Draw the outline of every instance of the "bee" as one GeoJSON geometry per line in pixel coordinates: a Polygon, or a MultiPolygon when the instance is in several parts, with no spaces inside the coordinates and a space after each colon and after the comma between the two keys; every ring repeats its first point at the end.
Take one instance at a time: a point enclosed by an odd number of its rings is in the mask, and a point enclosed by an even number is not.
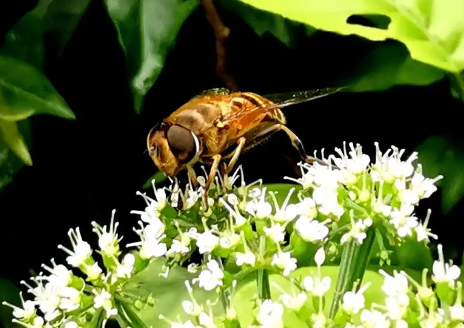
{"type": "Polygon", "coordinates": [[[332,88],[320,89],[289,94],[278,94],[270,96],[263,96],[250,92],[239,92],[221,88],[207,90],[191,99],[150,130],[147,137],[147,147],[149,155],[157,167],[167,176],[175,176],[181,171],[186,169],[195,186],[198,186],[192,166],[198,162],[205,163],[211,167],[209,174],[204,187],[206,200],[209,189],[222,163],[222,173],[225,179],[234,167],[242,152],[261,143],[279,131],[285,132],[303,160],[311,163],[319,160],[307,155],[302,143],[298,137],[286,125],[286,119],[281,109],[285,107],[309,101],[339,92],[342,88],[332,88]]]}

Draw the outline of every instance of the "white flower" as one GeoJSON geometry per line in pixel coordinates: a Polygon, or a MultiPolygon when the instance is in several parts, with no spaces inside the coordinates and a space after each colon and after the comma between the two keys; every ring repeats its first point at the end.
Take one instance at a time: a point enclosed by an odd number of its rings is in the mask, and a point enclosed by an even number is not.
{"type": "Polygon", "coordinates": [[[390,321],[386,318],[384,314],[377,310],[370,310],[364,309],[361,313],[361,314],[360,318],[362,323],[365,328],[389,328],[390,326],[390,321]]]}
{"type": "Polygon", "coordinates": [[[70,250],[62,245],[58,245],[58,248],[64,251],[69,254],[66,260],[68,264],[74,267],[78,267],[85,263],[86,260],[90,258],[92,253],[92,249],[89,244],[82,239],[79,228],[76,228],[74,232],[73,228],[69,230],[68,235],[71,241],[74,250],[70,250]]]}
{"type": "Polygon", "coordinates": [[[321,297],[325,295],[328,291],[330,289],[331,283],[331,278],[328,276],[323,277],[317,276],[308,276],[303,279],[303,286],[305,290],[309,292],[313,295],[317,297],[321,297]]]}
{"type": "Polygon", "coordinates": [[[155,186],[153,181],[153,187],[155,192],[155,196],[156,200],[150,198],[143,193],[137,192],[137,196],[138,195],[142,196],[147,204],[145,211],[131,211],[131,214],[139,214],[142,221],[148,224],[158,225],[162,225],[160,218],[160,213],[163,208],[168,204],[167,198],[164,189],[160,189],[156,190],[155,186]]]}
{"type": "Polygon", "coordinates": [[[401,158],[405,151],[404,149],[400,150],[396,147],[393,146],[383,154],[382,153],[379,148],[379,144],[375,141],[376,151],[376,161],[372,168],[371,175],[373,180],[378,181],[382,180],[388,183],[393,183],[397,179],[404,179],[408,177],[413,173],[414,169],[412,162],[417,159],[417,152],[412,153],[410,157],[406,161],[402,161],[401,158]],[[393,153],[390,155],[391,151],[393,153]]]}
{"type": "Polygon", "coordinates": [[[222,279],[224,278],[224,274],[220,268],[218,262],[214,260],[210,260],[207,264],[207,269],[202,271],[197,279],[195,279],[195,282],[198,281],[200,287],[206,290],[212,290],[217,287],[223,285],[222,279]]]}
{"type": "Polygon", "coordinates": [[[350,150],[348,155],[346,149],[346,141],[343,144],[343,153],[340,148],[335,148],[335,151],[339,154],[340,158],[337,158],[334,156],[331,157],[337,167],[341,169],[341,182],[347,185],[350,185],[356,182],[358,175],[365,171],[370,163],[370,157],[367,155],[362,153],[362,147],[358,144],[354,147],[353,143],[349,143],[350,150]]]}
{"type": "MultiPolygon", "coordinates": [[[[232,208],[224,199],[220,198],[219,201],[224,205],[235,220],[235,225],[236,227],[240,227],[244,225],[246,223],[246,219],[237,211],[232,208]]],[[[232,205],[237,206],[235,205],[231,203],[232,205]]]]}
{"type": "Polygon", "coordinates": [[[415,230],[416,231],[417,241],[421,242],[422,241],[429,241],[429,237],[436,239],[438,239],[438,235],[431,233],[431,232],[429,228],[427,228],[431,213],[431,212],[430,208],[427,212],[427,214],[426,218],[422,224],[422,222],[418,224],[415,230]]]}
{"type": "Polygon", "coordinates": [[[286,197],[281,207],[279,207],[277,200],[275,196],[275,193],[271,193],[272,198],[273,196],[274,203],[276,210],[275,214],[273,218],[276,222],[282,223],[286,223],[291,221],[296,217],[298,213],[298,209],[297,205],[293,204],[289,204],[290,199],[295,189],[296,188],[291,188],[286,197]]]}
{"type": "Polygon", "coordinates": [[[130,278],[135,264],[135,257],[133,254],[129,253],[125,255],[121,264],[117,263],[116,273],[116,277],[123,278],[130,278]]]}
{"type": "Polygon", "coordinates": [[[117,256],[119,253],[119,243],[122,238],[119,240],[116,231],[119,224],[118,222],[114,223],[115,210],[113,209],[110,224],[109,231],[107,231],[107,227],[106,225],[102,227],[95,222],[92,221],[93,231],[99,236],[98,243],[103,255],[108,257],[117,256]]]}
{"type": "Polygon", "coordinates": [[[219,245],[219,237],[215,235],[210,231],[205,231],[197,237],[197,239],[196,244],[199,249],[199,253],[201,254],[210,253],[219,245]]]}
{"type": "Polygon", "coordinates": [[[365,301],[363,293],[364,293],[366,289],[370,286],[370,283],[367,283],[356,292],[349,291],[344,294],[343,297],[342,307],[344,311],[346,311],[349,315],[353,315],[356,314],[365,307],[365,301]]]}
{"type": "Polygon", "coordinates": [[[221,248],[227,249],[232,248],[236,246],[240,243],[240,236],[237,234],[229,230],[226,230],[222,235],[219,240],[219,244],[221,248]]]}
{"type": "Polygon", "coordinates": [[[241,253],[239,252],[235,254],[236,258],[236,263],[238,266],[242,266],[243,264],[247,264],[253,267],[255,264],[256,260],[256,256],[251,251],[247,250],[245,253],[241,253]]]}
{"type": "Polygon", "coordinates": [[[65,287],[72,282],[72,273],[66,266],[62,265],[56,265],[53,258],[51,261],[53,265],[53,269],[46,265],[44,264],[41,266],[52,274],[44,279],[48,280],[50,283],[58,287],[65,287]]]}
{"type": "Polygon", "coordinates": [[[282,319],[284,309],[282,305],[271,300],[265,300],[261,303],[259,311],[256,317],[257,321],[261,324],[263,328],[283,328],[284,326],[282,319]]]}
{"type": "Polygon", "coordinates": [[[18,319],[23,319],[24,321],[28,321],[35,316],[36,310],[35,306],[35,302],[31,301],[24,301],[22,294],[20,292],[20,296],[22,303],[22,307],[18,307],[14,305],[7,302],[2,302],[2,305],[7,306],[13,309],[13,316],[18,319]]]}
{"type": "Polygon", "coordinates": [[[170,249],[167,251],[166,255],[171,256],[177,254],[187,254],[190,250],[183,242],[176,239],[175,238],[172,242],[170,249]]]}
{"type": "Polygon", "coordinates": [[[199,268],[199,265],[195,263],[192,263],[187,266],[187,271],[190,273],[197,273],[199,268]]]}
{"type": "Polygon", "coordinates": [[[310,242],[322,241],[328,236],[329,230],[325,224],[307,217],[302,216],[295,222],[295,228],[299,234],[305,241],[310,242]]]}
{"type": "Polygon", "coordinates": [[[116,308],[113,307],[112,295],[107,291],[103,289],[99,292],[95,290],[93,290],[94,295],[95,293],[94,302],[94,308],[99,309],[99,308],[103,308],[105,310],[107,319],[113,316],[117,315],[118,312],[116,308]]]}
{"type": "Polygon", "coordinates": [[[454,266],[451,260],[450,263],[445,263],[443,251],[443,248],[441,244],[438,244],[438,250],[439,260],[434,261],[433,266],[433,272],[432,279],[435,283],[439,283],[448,284],[450,288],[453,288],[457,279],[459,278],[461,271],[459,267],[455,265],[454,266]]]}
{"type": "Polygon", "coordinates": [[[309,197],[304,197],[297,205],[297,214],[304,217],[311,219],[316,218],[317,214],[316,204],[314,200],[313,199],[309,197]]]}
{"type": "Polygon", "coordinates": [[[80,307],[81,299],[81,292],[75,288],[67,287],[60,291],[60,296],[62,297],[60,303],[59,308],[64,311],[69,312],[73,311],[79,308],[80,307]]]}
{"type": "Polygon", "coordinates": [[[306,303],[307,297],[306,293],[301,292],[294,295],[289,295],[291,294],[284,293],[279,297],[286,308],[291,309],[289,310],[299,311],[304,305],[306,303]]]}
{"type": "Polygon", "coordinates": [[[259,197],[253,199],[246,204],[245,211],[259,219],[265,218],[270,216],[272,212],[272,205],[265,201],[266,189],[267,188],[263,188],[259,197]]]}
{"type": "Polygon", "coordinates": [[[102,273],[102,270],[98,264],[99,263],[94,263],[91,265],[84,265],[85,269],[85,273],[87,274],[88,278],[90,281],[98,279],[102,273]]]}
{"type": "Polygon", "coordinates": [[[402,204],[399,210],[394,208],[390,214],[391,218],[390,222],[391,222],[393,226],[397,229],[398,236],[402,238],[407,236],[411,236],[413,231],[418,225],[418,221],[417,217],[411,215],[415,209],[413,205],[406,204],[402,204]]]}
{"type": "Polygon", "coordinates": [[[385,277],[383,286],[382,284],[382,289],[387,296],[394,296],[407,294],[409,289],[408,284],[408,280],[406,276],[402,273],[394,272],[393,276],[388,275],[385,271],[381,270],[379,272],[385,277]]]}
{"type": "Polygon", "coordinates": [[[345,234],[341,237],[340,243],[343,244],[350,241],[354,238],[356,240],[358,244],[362,244],[363,241],[366,237],[367,236],[365,232],[367,228],[371,226],[372,224],[372,220],[371,218],[367,218],[365,219],[361,219],[356,222],[357,223],[352,224],[350,231],[345,234]]]}
{"type": "Polygon", "coordinates": [[[144,227],[142,223],[139,220],[139,224],[141,227],[141,229],[133,229],[140,237],[141,241],[133,243],[126,245],[129,247],[136,246],[140,246],[140,253],[141,258],[145,259],[149,259],[155,257],[160,257],[165,255],[167,251],[167,247],[165,243],[161,243],[161,240],[165,238],[165,235],[163,234],[164,226],[154,225],[150,224],[144,227]]]}
{"type": "Polygon", "coordinates": [[[272,265],[276,266],[283,270],[283,276],[287,276],[298,267],[296,263],[298,261],[294,258],[292,258],[290,252],[283,252],[279,250],[276,254],[274,254],[271,264],[272,265]]]}
{"type": "Polygon", "coordinates": [[[204,312],[202,312],[199,316],[198,320],[201,325],[206,328],[217,328],[217,327],[214,323],[213,319],[211,316],[204,312]]]}
{"type": "Polygon", "coordinates": [[[278,223],[273,223],[272,222],[271,227],[265,227],[263,228],[264,232],[270,239],[276,243],[280,243],[284,241],[285,237],[285,227],[278,223]]]}

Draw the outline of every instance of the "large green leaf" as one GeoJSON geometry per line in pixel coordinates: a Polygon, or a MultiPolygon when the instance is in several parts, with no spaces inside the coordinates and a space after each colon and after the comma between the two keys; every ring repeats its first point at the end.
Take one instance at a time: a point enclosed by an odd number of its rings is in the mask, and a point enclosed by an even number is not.
{"type": "Polygon", "coordinates": [[[343,80],[339,85],[350,85],[350,90],[362,92],[367,91],[376,91],[385,90],[397,85],[415,85],[419,86],[428,85],[441,80],[445,75],[444,71],[427,64],[422,63],[411,58],[407,49],[401,43],[380,43],[357,65],[353,68],[349,78],[343,80]]]}
{"type": "Polygon", "coordinates": [[[168,53],[175,43],[177,35],[184,21],[199,4],[199,0],[105,0],[108,11],[118,31],[120,42],[126,54],[134,97],[134,103],[137,113],[141,110],[144,96],[153,85],[160,73],[168,53]]]}
{"type": "Polygon", "coordinates": [[[412,0],[406,1],[384,0],[292,0],[280,1],[258,0],[240,0],[261,9],[269,11],[297,21],[305,23],[319,29],[346,35],[355,34],[376,41],[391,39],[398,40],[406,45],[414,59],[457,74],[464,69],[464,0],[412,0]],[[347,19],[354,15],[381,15],[388,16],[391,21],[387,29],[375,28],[349,23],[347,19]]]}
{"type": "Polygon", "coordinates": [[[287,46],[292,47],[298,40],[298,34],[294,31],[301,26],[304,30],[307,36],[311,35],[316,31],[313,27],[295,22],[278,15],[274,15],[268,12],[260,10],[236,0],[219,0],[218,3],[225,8],[238,14],[240,18],[244,21],[260,36],[264,36],[268,32],[287,46]]]}
{"type": "Polygon", "coordinates": [[[442,209],[444,213],[448,213],[454,206],[464,195],[464,148],[448,138],[441,136],[432,136],[417,148],[419,155],[419,161],[423,166],[424,175],[433,178],[439,175],[443,175],[444,179],[439,182],[439,185],[442,189],[442,209]]]}
{"type": "Polygon", "coordinates": [[[40,71],[22,61],[8,57],[0,55],[0,86],[4,105],[7,109],[2,110],[2,114],[20,115],[33,114],[48,114],[57,116],[68,119],[74,119],[75,117],[73,113],[68,106],[49,81],[40,71]]]}
{"type": "MultiPolygon", "coordinates": [[[[178,267],[171,269],[167,278],[161,277],[163,260],[154,260],[148,267],[133,278],[123,291],[124,292],[139,296],[142,298],[149,295],[155,299],[155,303],[154,307],[146,307],[140,311],[139,315],[141,320],[145,323],[147,327],[171,327],[166,321],[159,319],[160,314],[171,320],[176,321],[178,316],[183,322],[189,318],[183,310],[181,302],[185,300],[191,300],[185,285],[186,280],[190,281],[199,275],[190,273],[184,268],[178,267]]],[[[194,285],[194,298],[201,304],[205,304],[206,300],[210,299],[213,304],[216,300],[218,295],[214,292],[207,292],[194,285]]],[[[214,308],[216,313],[220,315],[222,308],[220,302],[214,308]]]]}
{"type": "MultiPolygon", "coordinates": [[[[241,283],[239,282],[236,294],[233,300],[237,310],[239,320],[242,327],[249,327],[253,320],[253,314],[252,310],[256,305],[255,301],[257,294],[256,280],[248,280],[241,283]]],[[[363,284],[369,281],[371,285],[364,294],[367,307],[374,302],[382,305],[385,295],[381,290],[383,282],[383,276],[376,272],[366,270],[363,280],[363,284]]],[[[281,294],[281,289],[292,294],[292,290],[297,291],[297,288],[293,287],[291,282],[286,278],[281,275],[275,274],[271,274],[269,278],[271,285],[271,296],[275,301],[281,294]],[[279,289],[274,284],[280,285],[279,289]]],[[[335,289],[339,268],[338,266],[322,266],[321,271],[323,276],[329,276],[332,282],[329,290],[326,295],[325,307],[324,311],[327,316],[335,289]]],[[[314,267],[303,267],[296,270],[290,274],[291,278],[301,279],[309,275],[315,274],[318,270],[314,267]]],[[[291,322],[291,327],[307,327],[297,317],[285,312],[284,320],[291,322]]]]}
{"type": "Polygon", "coordinates": [[[19,21],[7,34],[5,38],[5,43],[2,49],[2,54],[11,56],[17,59],[22,60],[40,69],[42,68],[44,59],[44,36],[47,35],[47,40],[53,42],[53,48],[60,54],[69,40],[76,27],[79,22],[82,15],[88,7],[90,0],[40,0],[35,8],[22,17],[19,21]]]}
{"type": "Polygon", "coordinates": [[[13,175],[24,165],[22,164],[32,165],[32,160],[28,150],[31,143],[29,121],[20,117],[22,116],[4,115],[1,114],[3,107],[0,107],[0,191],[13,180],[13,175]],[[13,120],[17,118],[19,120],[13,120]]]}
{"type": "Polygon", "coordinates": [[[42,73],[32,66],[25,63],[23,61],[0,55],[0,189],[4,188],[11,181],[14,174],[18,171],[22,164],[32,165],[32,160],[28,151],[27,140],[24,140],[24,133],[29,134],[29,128],[27,120],[31,115],[42,114],[49,114],[68,119],[74,119],[73,113],[48,80],[42,73]]]}

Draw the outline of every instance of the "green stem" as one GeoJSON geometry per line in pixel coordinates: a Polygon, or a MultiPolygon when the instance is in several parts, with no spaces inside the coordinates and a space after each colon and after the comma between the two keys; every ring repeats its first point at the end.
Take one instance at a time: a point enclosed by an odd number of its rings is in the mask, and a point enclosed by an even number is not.
{"type": "Polygon", "coordinates": [[[334,294],[331,305],[329,316],[332,320],[335,318],[335,314],[337,313],[340,301],[345,291],[351,277],[353,262],[354,257],[356,248],[356,241],[352,240],[345,245],[342,252],[341,261],[338,275],[336,288],[334,294]]]}
{"type": "Polygon", "coordinates": [[[115,303],[118,310],[118,315],[124,320],[127,325],[128,326],[132,328],[148,328],[144,323],[139,317],[125,301],[122,297],[118,297],[118,295],[116,295],[115,299],[115,303]]]}
{"type": "Polygon", "coordinates": [[[352,290],[354,283],[357,282],[357,289],[359,289],[367,266],[369,262],[370,253],[375,239],[375,233],[376,229],[373,227],[369,227],[366,232],[366,237],[361,245],[357,244],[356,240],[352,240],[344,246],[342,254],[337,283],[329,314],[330,318],[334,319],[337,312],[342,297],[345,292],[352,290]]]}
{"type": "Polygon", "coordinates": [[[257,272],[257,281],[258,295],[261,300],[270,299],[271,299],[271,295],[269,279],[269,275],[268,270],[264,269],[258,269],[257,272]]]}
{"type": "Polygon", "coordinates": [[[357,290],[360,288],[365,271],[369,262],[371,250],[375,239],[376,231],[375,227],[369,227],[366,232],[366,237],[361,245],[357,248],[355,256],[353,269],[352,276],[348,285],[347,288],[349,291],[353,287],[353,283],[358,282],[357,290]]]}

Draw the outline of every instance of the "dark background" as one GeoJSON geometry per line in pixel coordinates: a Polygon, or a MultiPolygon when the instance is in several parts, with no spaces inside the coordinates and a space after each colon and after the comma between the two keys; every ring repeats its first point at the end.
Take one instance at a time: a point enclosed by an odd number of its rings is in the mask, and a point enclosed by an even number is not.
{"type": "MultiPolygon", "coordinates": [[[[136,193],[156,169],[145,151],[146,134],[153,125],[195,95],[205,89],[223,86],[215,72],[216,58],[214,36],[201,7],[197,8],[184,24],[160,76],[147,96],[142,114],[137,115],[134,110],[125,64],[125,58],[117,39],[116,32],[101,1],[93,1],[61,56],[46,54],[45,73],[76,115],[75,122],[51,116],[32,117],[33,144],[31,150],[34,166],[22,168],[13,181],[0,195],[0,276],[16,282],[28,278],[30,268],[39,273],[41,263],[48,263],[51,257],[64,262],[64,253],[57,249],[58,244],[69,245],[67,230],[79,226],[85,239],[94,244],[95,237],[91,232],[90,221],[109,224],[112,209],[116,209],[116,219],[122,224],[119,233],[127,244],[137,236],[131,231],[138,217],[129,214],[130,210],[143,210],[144,202],[136,193]]],[[[407,155],[432,134],[451,134],[460,139],[464,111],[461,103],[451,97],[447,79],[427,87],[396,87],[388,91],[352,94],[341,94],[285,109],[288,125],[302,140],[309,154],[324,147],[329,154],[344,141],[360,143],[372,157],[376,140],[384,151],[392,145],[407,149],[407,155]]],[[[219,8],[221,16],[232,32],[228,45],[228,68],[242,90],[264,94],[311,89],[332,86],[340,76],[353,68],[373,48],[373,43],[356,37],[344,37],[330,33],[318,32],[310,38],[302,38],[290,49],[270,34],[260,37],[236,14],[219,8]]],[[[284,182],[283,175],[294,175],[298,158],[284,134],[275,136],[271,142],[252,151],[242,159],[246,180],[250,182],[262,177],[265,182],[284,182]]],[[[430,225],[451,257],[459,263],[463,244],[459,229],[453,228],[462,217],[463,206],[460,202],[447,216],[441,215],[439,191],[430,200],[426,200],[418,211],[418,218],[423,219],[428,206],[433,210],[430,225]]],[[[36,1],[24,0],[0,4],[0,32],[2,36],[29,10],[34,7],[36,1]]]]}

